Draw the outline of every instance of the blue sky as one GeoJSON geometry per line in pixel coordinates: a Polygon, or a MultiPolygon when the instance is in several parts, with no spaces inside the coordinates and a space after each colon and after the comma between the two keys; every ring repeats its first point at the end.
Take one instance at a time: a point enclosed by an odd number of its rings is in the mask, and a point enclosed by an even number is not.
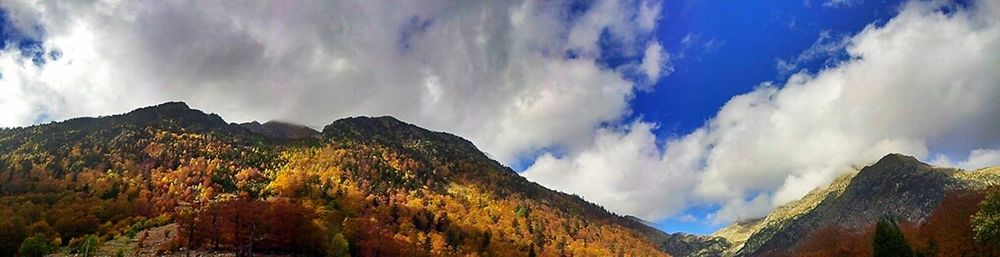
{"type": "MultiPolygon", "coordinates": [[[[752,91],[755,86],[766,81],[783,82],[790,74],[778,70],[778,59],[792,59],[808,49],[825,33],[837,37],[852,36],[870,24],[879,24],[895,16],[902,1],[856,1],[851,5],[831,7],[817,1],[665,1],[656,36],[672,56],[673,72],[659,81],[652,91],[641,91],[631,103],[633,119],[640,117],[660,124],[655,133],[662,138],[684,135],[704,125],[731,97],[752,91]]],[[[703,234],[712,232],[721,226],[673,218],[656,223],[664,231],[678,231],[703,234]]],[[[827,60],[839,56],[821,56],[800,64],[799,68],[814,72],[828,64],[827,60]]],[[[686,212],[698,218],[715,211],[717,207],[705,206],[692,209],[686,212]]]]}
{"type": "MultiPolygon", "coordinates": [[[[825,33],[838,37],[854,35],[868,25],[883,22],[895,16],[901,1],[857,1],[849,6],[829,7],[815,1],[666,1],[656,35],[672,55],[684,55],[673,60],[675,71],[658,82],[654,91],[640,93],[632,102],[635,114],[661,123],[657,133],[665,136],[688,133],[699,127],[733,96],[749,92],[757,85],[766,81],[784,81],[789,74],[782,74],[777,67],[777,59],[791,59],[805,51],[825,33]],[[686,37],[691,38],[689,45],[683,42],[686,37]]],[[[825,56],[804,63],[800,68],[815,72],[828,60],[825,56]]]]}
{"type": "Polygon", "coordinates": [[[994,103],[1000,96],[1000,52],[1000,5],[991,0],[951,1],[806,0],[796,1],[505,1],[412,2],[372,1],[203,3],[173,2],[126,2],[95,5],[79,2],[0,1],[0,127],[23,126],[76,117],[113,114],[168,101],[181,101],[234,122],[278,120],[320,127],[342,117],[391,115],[429,129],[449,132],[469,139],[487,154],[546,187],[579,195],[612,211],[653,220],[667,232],[709,233],[730,221],[758,217],[825,184],[849,167],[867,164],[890,152],[904,153],[933,164],[971,169],[1000,163],[1000,106],[994,103]]]}
{"type": "MultiPolygon", "coordinates": [[[[766,81],[782,84],[792,73],[801,70],[812,73],[834,65],[847,56],[843,49],[805,59],[791,71],[779,69],[778,60],[792,60],[818,43],[833,42],[856,34],[869,25],[880,26],[895,16],[905,1],[885,0],[850,1],[846,4],[827,6],[822,1],[666,1],[656,35],[673,57],[674,71],[656,84],[655,90],[640,92],[631,102],[633,118],[641,118],[659,123],[654,133],[661,139],[685,135],[705,125],[731,97],[753,91],[755,86],[766,81]]],[[[703,219],[687,220],[682,216],[659,221],[656,226],[666,231],[678,231],[702,234],[710,233],[725,225],[708,223],[703,219]]],[[[695,206],[684,212],[697,218],[718,211],[718,205],[695,206]]],[[[958,5],[967,6],[968,2],[960,1],[958,5]]],[[[955,152],[938,151],[950,155],[955,152]]]]}
{"type": "MultiPolygon", "coordinates": [[[[731,97],[752,91],[755,86],[766,81],[782,82],[791,74],[778,69],[778,59],[792,59],[808,49],[825,33],[833,40],[853,35],[869,25],[882,23],[894,16],[903,0],[857,1],[835,6],[825,6],[820,1],[711,1],[683,0],[679,1],[663,1],[663,7],[654,36],[672,56],[671,63],[675,71],[657,81],[652,90],[640,90],[630,103],[631,113],[627,120],[642,118],[659,124],[655,132],[661,138],[684,135],[704,125],[731,97]]],[[[804,70],[814,72],[842,56],[827,55],[815,57],[799,64],[795,71],[804,70]]],[[[622,65],[621,59],[636,59],[642,56],[623,56],[614,50],[620,45],[612,43],[604,45],[606,56],[598,61],[610,66],[622,65]]],[[[530,155],[512,164],[515,170],[524,170],[533,163],[535,155],[530,155]]],[[[578,6],[589,6],[585,3],[578,6]]]]}

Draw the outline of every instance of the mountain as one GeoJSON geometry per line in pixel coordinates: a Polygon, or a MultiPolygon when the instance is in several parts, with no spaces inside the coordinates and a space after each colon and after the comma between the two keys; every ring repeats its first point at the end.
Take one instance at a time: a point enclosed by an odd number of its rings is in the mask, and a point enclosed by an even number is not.
{"type": "Polygon", "coordinates": [[[167,254],[178,251],[262,252],[311,255],[392,256],[620,256],[692,256],[705,253],[709,245],[725,243],[716,238],[664,233],[634,219],[616,215],[577,196],[549,190],[526,179],[482,153],[471,142],[450,134],[426,130],[390,117],[354,117],[334,121],[319,132],[303,126],[279,122],[234,124],[175,101],[118,115],[75,119],[28,127],[0,129],[0,215],[7,218],[0,222],[0,238],[0,255],[11,256],[22,242],[40,242],[71,253],[97,243],[107,256],[123,251],[146,254],[167,254]]]}
{"type": "Polygon", "coordinates": [[[299,140],[317,136],[321,133],[309,127],[300,125],[275,121],[269,121],[262,124],[256,121],[238,124],[243,128],[251,132],[273,140],[299,140]]]}
{"type": "MultiPolygon", "coordinates": [[[[940,217],[967,222],[981,195],[954,196],[956,192],[982,190],[1000,185],[1000,167],[969,171],[927,165],[909,156],[890,154],[870,166],[848,170],[827,187],[816,189],[801,199],[775,209],[766,217],[736,222],[712,235],[668,234],[654,228],[639,218],[616,215],[579,197],[547,189],[528,180],[484,154],[470,141],[447,133],[430,131],[391,117],[355,117],[336,120],[318,131],[300,125],[278,122],[230,124],[217,115],[196,110],[181,102],[170,102],[117,115],[74,119],[29,127],[0,129],[0,217],[0,256],[12,256],[22,245],[45,246],[67,254],[90,250],[94,244],[100,254],[177,255],[179,251],[226,252],[244,255],[253,252],[293,255],[374,256],[779,256],[790,252],[824,235],[856,239],[882,217],[898,217],[909,232],[924,236],[932,231],[950,229],[940,217]]],[[[870,241],[854,240],[858,244],[870,250],[870,241]]],[[[951,251],[942,243],[938,253],[951,251]]]]}
{"type": "Polygon", "coordinates": [[[744,256],[775,256],[795,248],[814,232],[826,227],[853,228],[864,228],[870,226],[884,217],[896,217],[902,221],[914,224],[922,224],[943,201],[949,193],[964,190],[981,190],[987,187],[1000,185],[1000,168],[985,169],[969,172],[951,168],[936,167],[923,163],[912,157],[898,154],[889,154],[870,166],[843,174],[827,187],[814,190],[801,199],[778,208],[764,218],[737,222],[716,232],[715,236],[726,238],[734,246],[727,250],[727,255],[744,256]]]}

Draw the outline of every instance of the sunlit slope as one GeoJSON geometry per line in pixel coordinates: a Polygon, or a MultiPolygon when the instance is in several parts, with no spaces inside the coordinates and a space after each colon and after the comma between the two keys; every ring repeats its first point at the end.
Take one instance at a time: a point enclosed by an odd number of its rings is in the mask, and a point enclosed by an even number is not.
{"type": "Polygon", "coordinates": [[[827,187],[814,190],[801,199],[777,208],[764,218],[737,222],[718,231],[713,235],[725,238],[734,245],[726,251],[726,256],[767,256],[793,249],[804,238],[812,232],[822,227],[865,228],[885,216],[898,217],[905,221],[919,224],[939,205],[947,193],[959,190],[980,190],[992,186],[1000,185],[1000,167],[992,167],[971,171],[927,165],[909,156],[889,154],[877,162],[859,170],[846,172],[827,187]]]}
{"type": "Polygon", "coordinates": [[[90,234],[106,242],[118,237],[141,237],[135,232],[165,222],[179,224],[173,240],[153,247],[155,251],[174,251],[188,247],[206,251],[256,251],[295,254],[328,254],[347,253],[358,256],[668,256],[669,245],[662,243],[672,236],[603,209],[576,196],[553,191],[527,180],[482,153],[471,142],[447,133],[429,131],[388,117],[357,117],[335,121],[319,132],[294,124],[270,123],[227,124],[221,117],[189,108],[184,103],[166,103],[119,115],[76,119],[31,127],[0,130],[0,213],[9,218],[0,227],[14,232],[0,235],[0,256],[13,252],[3,245],[17,246],[28,237],[38,236],[62,251],[73,252],[90,234]]]}

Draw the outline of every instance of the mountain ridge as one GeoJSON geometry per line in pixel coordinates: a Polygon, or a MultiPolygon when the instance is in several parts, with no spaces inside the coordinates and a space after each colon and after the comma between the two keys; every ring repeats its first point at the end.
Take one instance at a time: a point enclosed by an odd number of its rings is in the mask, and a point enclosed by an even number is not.
{"type": "MultiPolygon", "coordinates": [[[[527,179],[489,157],[468,140],[445,132],[428,130],[390,116],[341,118],[317,130],[295,124],[276,122],[228,123],[218,115],[192,109],[184,102],[169,102],[116,115],[74,119],[0,131],[0,212],[29,224],[43,222],[60,225],[39,232],[68,242],[90,233],[108,236],[121,233],[138,217],[151,218],[199,201],[226,203],[232,199],[254,199],[262,204],[283,204],[280,199],[293,199],[292,204],[317,207],[313,215],[337,217],[336,222],[320,221],[326,230],[339,231],[353,248],[352,253],[364,256],[408,253],[417,256],[446,256],[485,251],[509,256],[558,255],[571,251],[581,255],[765,256],[795,247],[809,232],[826,225],[861,226],[880,216],[894,215],[908,221],[921,222],[949,191],[970,188],[984,188],[1000,184],[1000,166],[970,172],[928,165],[910,156],[889,154],[869,166],[848,171],[824,188],[819,188],[759,219],[737,222],[709,236],[663,232],[636,218],[615,214],[578,196],[551,190],[527,179]],[[97,222],[91,227],[62,231],[67,223],[59,219],[60,212],[21,214],[9,208],[37,209],[43,206],[73,209],[97,222]],[[113,200],[132,205],[125,219],[72,203],[103,207],[113,200]],[[26,196],[71,199],[24,207],[26,196]],[[363,232],[377,227],[387,228],[391,234],[363,232]]],[[[295,251],[274,242],[261,242],[262,247],[276,251],[295,251]]],[[[215,249],[234,249],[239,244],[231,243],[215,249]]]]}
{"type": "MultiPolygon", "coordinates": [[[[379,142],[389,142],[394,145],[404,141],[411,146],[421,146],[421,142],[429,139],[452,142],[462,147],[458,149],[434,149],[435,153],[439,151],[463,154],[474,154],[481,158],[489,159],[486,155],[479,151],[473,143],[463,138],[448,133],[423,129],[390,116],[370,117],[361,116],[340,119],[324,127],[322,133],[328,137],[353,137],[360,136],[362,131],[380,131],[386,128],[394,128],[405,127],[402,133],[390,135],[383,135],[372,138],[367,138],[379,142]]],[[[721,256],[721,249],[725,247],[725,242],[719,240],[719,238],[681,233],[668,233],[655,228],[646,222],[633,217],[623,216],[616,216],[615,220],[622,222],[627,226],[638,231],[646,237],[654,241],[663,251],[675,256],[702,256],[706,257],[721,256]]],[[[578,196],[547,189],[518,175],[516,175],[514,183],[531,197],[539,197],[548,198],[543,195],[555,193],[567,195],[576,203],[562,202],[555,205],[559,206],[592,206],[589,208],[605,208],[589,202],[578,196]]],[[[493,160],[489,160],[490,164],[504,169],[506,174],[516,174],[513,170],[493,160]]],[[[487,180],[478,183],[494,183],[498,180],[487,180]]],[[[574,209],[581,207],[570,207],[574,209]]]]}
{"type": "Polygon", "coordinates": [[[948,192],[966,189],[980,189],[990,186],[1000,185],[1000,172],[987,173],[994,169],[983,169],[975,171],[964,171],[952,168],[937,167],[921,162],[913,157],[892,152],[874,163],[855,172],[847,172],[826,187],[814,190],[800,200],[779,207],[767,216],[754,221],[738,222],[719,230],[716,234],[734,243],[734,247],[727,250],[727,256],[766,256],[775,255],[793,248],[812,231],[825,226],[835,226],[849,228],[865,227],[886,216],[898,217],[902,220],[919,224],[930,215],[931,210],[937,207],[948,192]]]}
{"type": "MultiPolygon", "coordinates": [[[[574,251],[584,255],[605,255],[615,253],[664,256],[675,250],[662,244],[674,236],[610,212],[575,195],[553,191],[528,180],[482,153],[469,141],[447,133],[427,130],[391,117],[354,117],[334,120],[320,132],[286,133],[302,126],[286,124],[229,123],[217,115],[193,109],[183,102],[169,102],[116,115],[75,119],[0,131],[0,179],[1,214],[24,204],[22,196],[72,193],[77,200],[50,203],[43,208],[76,210],[82,215],[95,217],[94,224],[109,223],[114,227],[88,226],[74,230],[54,229],[37,232],[60,237],[65,243],[88,233],[110,236],[122,232],[133,218],[182,213],[192,202],[209,204],[193,210],[198,214],[227,206],[228,199],[245,199],[264,204],[281,204],[279,199],[296,199],[293,204],[322,207],[314,210],[323,216],[343,217],[343,222],[319,222],[325,229],[340,231],[352,246],[352,253],[360,256],[410,253],[419,256],[426,254],[434,256],[483,251],[516,256],[574,251]],[[135,209],[115,215],[96,213],[85,206],[99,206],[114,199],[135,209]],[[382,224],[391,225],[397,236],[356,229],[382,224]]],[[[17,215],[27,223],[47,222],[63,224],[58,215],[17,215]]],[[[295,250],[276,241],[262,241],[260,247],[282,251],[295,250]]],[[[235,240],[220,246],[238,248],[242,243],[235,240]]]]}

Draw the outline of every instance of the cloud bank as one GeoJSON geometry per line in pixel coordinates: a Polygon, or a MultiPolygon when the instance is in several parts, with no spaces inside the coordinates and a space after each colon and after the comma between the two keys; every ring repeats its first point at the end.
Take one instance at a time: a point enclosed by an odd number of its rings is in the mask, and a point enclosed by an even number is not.
{"type": "Polygon", "coordinates": [[[215,112],[232,121],[277,119],[319,127],[339,118],[357,115],[392,115],[428,128],[449,131],[468,138],[498,159],[508,163],[543,149],[586,146],[603,123],[614,123],[630,112],[628,104],[637,88],[647,89],[670,70],[669,56],[652,35],[661,9],[658,1],[601,1],[591,4],[557,1],[511,1],[413,1],[251,2],[234,5],[220,3],[175,1],[137,2],[99,1],[93,2],[5,1],[1,4],[15,28],[40,41],[46,52],[43,65],[36,65],[17,47],[9,46],[0,53],[0,126],[20,126],[78,116],[115,113],[170,100],[184,100],[196,108],[215,112]],[[611,64],[601,60],[611,58],[622,61],[611,64]]]}
{"type": "Polygon", "coordinates": [[[560,155],[543,155],[523,175],[547,186],[576,193],[616,210],[654,220],[677,215],[694,206],[719,209],[703,218],[716,224],[763,215],[774,207],[799,198],[815,187],[822,186],[853,165],[865,165],[890,152],[906,153],[928,161],[932,154],[949,153],[968,160],[955,161],[936,155],[935,163],[973,168],[1000,164],[997,148],[1000,142],[1000,57],[1000,2],[981,0],[966,8],[942,2],[919,2],[903,5],[897,16],[881,26],[871,25],[848,39],[843,46],[849,58],[813,74],[802,72],[792,75],[784,84],[762,83],[752,92],[734,97],[704,126],[690,134],[671,137],[658,144],[652,130],[654,124],[638,120],[614,130],[601,130],[586,150],[560,155]]]}

